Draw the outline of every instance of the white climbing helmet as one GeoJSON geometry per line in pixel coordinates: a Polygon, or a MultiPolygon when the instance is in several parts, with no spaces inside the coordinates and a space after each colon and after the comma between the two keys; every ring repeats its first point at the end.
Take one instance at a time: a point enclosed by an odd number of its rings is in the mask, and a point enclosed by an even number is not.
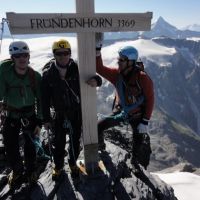
{"type": "Polygon", "coordinates": [[[28,47],[27,43],[26,43],[22,41],[15,41],[11,43],[9,47],[9,53],[11,56],[15,54],[28,53],[30,53],[29,47],[28,47]]]}

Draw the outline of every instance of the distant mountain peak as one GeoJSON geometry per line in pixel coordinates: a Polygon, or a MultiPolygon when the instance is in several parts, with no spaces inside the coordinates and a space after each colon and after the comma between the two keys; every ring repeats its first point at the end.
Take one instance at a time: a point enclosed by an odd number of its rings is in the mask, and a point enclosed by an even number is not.
{"type": "Polygon", "coordinates": [[[164,22],[167,23],[161,15],[157,20],[157,22],[162,23],[164,22]]]}
{"type": "Polygon", "coordinates": [[[174,26],[168,23],[164,18],[160,16],[156,22],[152,25],[152,28],[161,29],[159,28],[163,29],[174,30],[174,31],[178,29],[174,26]]]}

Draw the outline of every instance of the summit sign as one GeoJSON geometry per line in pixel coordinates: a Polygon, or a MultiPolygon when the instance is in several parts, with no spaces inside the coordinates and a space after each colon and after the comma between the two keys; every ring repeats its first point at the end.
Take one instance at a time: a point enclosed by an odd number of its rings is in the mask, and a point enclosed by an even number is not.
{"type": "Polygon", "coordinates": [[[126,31],[130,31],[149,30],[151,25],[150,23],[152,16],[151,11],[146,13],[124,14],[97,14],[81,16],[73,14],[25,14],[7,13],[7,18],[9,21],[11,31],[15,34],[21,34],[23,31],[23,34],[44,33],[49,33],[82,32],[86,32],[90,29],[90,32],[95,32],[126,31]]]}
{"type": "Polygon", "coordinates": [[[67,18],[59,18],[57,19],[52,18],[48,19],[30,19],[31,27],[32,29],[36,29],[53,28],[67,28],[71,29],[78,28],[86,28],[109,27],[109,28],[112,27],[113,22],[112,18],[107,19],[107,18],[67,18]]]}

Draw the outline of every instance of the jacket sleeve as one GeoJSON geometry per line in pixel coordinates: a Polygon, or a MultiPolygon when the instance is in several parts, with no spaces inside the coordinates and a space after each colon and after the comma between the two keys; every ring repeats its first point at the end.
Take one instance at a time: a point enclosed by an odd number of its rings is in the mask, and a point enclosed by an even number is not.
{"type": "Polygon", "coordinates": [[[143,93],[145,98],[145,112],[143,118],[144,116],[144,118],[149,120],[151,116],[153,111],[154,101],[154,92],[153,83],[149,76],[144,72],[140,72],[140,76],[139,81],[140,81],[140,85],[142,88],[143,93]]]}
{"type": "Polygon", "coordinates": [[[50,108],[51,96],[50,94],[51,90],[50,92],[50,87],[47,74],[45,72],[42,77],[41,83],[42,101],[42,107],[43,121],[44,123],[49,122],[51,121],[50,108]]]}
{"type": "Polygon", "coordinates": [[[103,77],[109,81],[113,84],[117,83],[116,82],[116,80],[118,76],[118,69],[116,68],[110,68],[103,65],[103,62],[101,56],[97,56],[96,59],[96,69],[97,73],[98,73],[103,77]]]}
{"type": "Polygon", "coordinates": [[[0,63],[0,100],[1,102],[4,98],[6,90],[5,82],[3,70],[3,67],[0,63]]]}

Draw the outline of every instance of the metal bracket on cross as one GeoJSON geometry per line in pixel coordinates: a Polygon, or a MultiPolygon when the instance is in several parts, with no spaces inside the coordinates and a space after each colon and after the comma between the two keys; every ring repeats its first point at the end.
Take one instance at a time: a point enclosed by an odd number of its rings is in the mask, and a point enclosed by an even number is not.
{"type": "Polygon", "coordinates": [[[96,90],[85,83],[87,79],[96,73],[95,52],[95,32],[129,31],[145,31],[150,30],[151,26],[152,12],[140,13],[115,13],[111,14],[107,13],[102,13],[94,14],[94,0],[76,0],[76,9],[77,13],[73,14],[43,13],[37,14],[7,13],[7,18],[9,22],[10,30],[12,34],[29,34],[52,33],[62,33],[73,32],[77,33],[78,49],[78,61],[80,77],[81,91],[82,118],[84,151],[84,160],[86,171],[89,169],[98,167],[99,158],[98,157],[98,148],[97,123],[96,90]]]}

